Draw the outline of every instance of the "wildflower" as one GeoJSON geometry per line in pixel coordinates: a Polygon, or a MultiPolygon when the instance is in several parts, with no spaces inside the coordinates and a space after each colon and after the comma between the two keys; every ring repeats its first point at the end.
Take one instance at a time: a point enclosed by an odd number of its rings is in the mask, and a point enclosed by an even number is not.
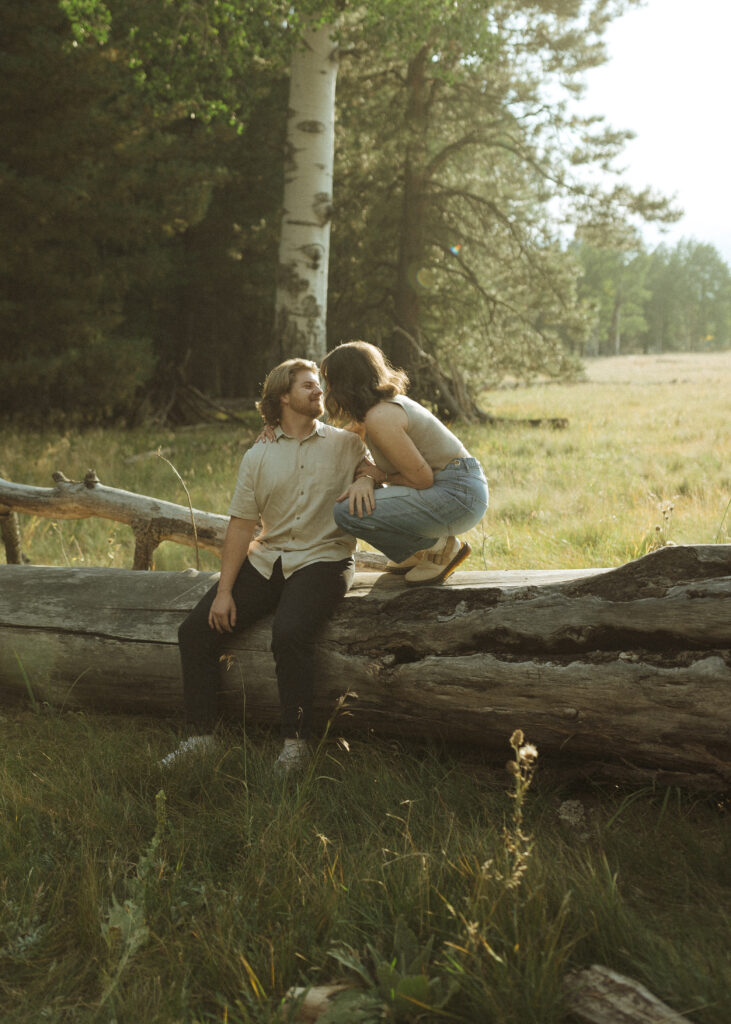
{"type": "Polygon", "coordinates": [[[537,749],[534,744],[525,744],[519,747],[518,756],[520,761],[533,761],[537,759],[538,755],[537,749]]]}
{"type": "Polygon", "coordinates": [[[516,729],[511,736],[509,742],[511,747],[516,748],[522,746],[524,743],[525,739],[523,731],[520,729],[516,729]]]}

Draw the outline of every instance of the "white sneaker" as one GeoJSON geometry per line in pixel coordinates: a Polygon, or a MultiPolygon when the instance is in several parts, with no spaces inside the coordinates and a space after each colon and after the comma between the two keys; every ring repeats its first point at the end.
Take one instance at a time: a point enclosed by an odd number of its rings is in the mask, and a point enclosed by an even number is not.
{"type": "Polygon", "coordinates": [[[292,771],[301,771],[305,769],[311,760],[311,754],[308,742],[303,739],[285,739],[282,749],[274,765],[274,774],[279,776],[284,775],[292,771]]]}
{"type": "Polygon", "coordinates": [[[425,553],[417,565],[406,574],[404,582],[413,585],[442,582],[461,564],[469,557],[472,549],[467,542],[462,542],[454,536],[442,539],[425,553]]]}
{"type": "Polygon", "coordinates": [[[194,735],[184,740],[170,753],[163,758],[160,762],[161,767],[167,768],[189,757],[194,754],[204,753],[212,748],[215,742],[214,736],[210,734],[204,735],[194,735]]]}

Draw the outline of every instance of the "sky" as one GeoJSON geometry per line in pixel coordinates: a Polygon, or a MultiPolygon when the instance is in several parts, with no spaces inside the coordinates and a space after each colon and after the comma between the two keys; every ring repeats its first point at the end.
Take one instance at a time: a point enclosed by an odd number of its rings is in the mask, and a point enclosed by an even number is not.
{"type": "Polygon", "coordinates": [[[731,267],[731,74],[728,69],[731,40],[731,3],[727,0],[647,0],[646,5],[614,21],[606,35],[609,63],[586,74],[586,93],[580,107],[581,112],[603,114],[613,127],[633,130],[637,137],[627,145],[616,165],[627,168],[625,179],[635,187],[651,186],[665,195],[676,195],[676,204],[685,210],[684,218],[661,235],[654,227],[642,230],[650,249],[661,242],[672,246],[683,237],[713,244],[731,267]]]}

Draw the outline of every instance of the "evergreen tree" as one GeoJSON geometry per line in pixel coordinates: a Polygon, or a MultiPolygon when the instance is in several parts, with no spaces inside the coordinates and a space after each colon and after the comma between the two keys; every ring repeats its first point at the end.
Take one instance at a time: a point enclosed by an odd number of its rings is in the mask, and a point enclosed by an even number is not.
{"type": "Polygon", "coordinates": [[[629,229],[624,233],[624,241],[611,248],[601,248],[587,243],[577,244],[572,250],[582,269],[578,294],[596,314],[594,326],[580,354],[593,355],[618,355],[627,351],[636,351],[641,337],[646,333],[648,325],[645,316],[645,308],[650,295],[646,284],[650,261],[636,232],[629,229]]]}
{"type": "Polygon", "coordinates": [[[560,372],[566,365],[563,339],[578,345],[592,318],[576,293],[577,269],[560,241],[561,222],[582,221],[607,230],[634,214],[658,219],[675,216],[663,200],[620,187],[605,192],[592,182],[585,169],[608,164],[621,150],[628,133],[610,131],[597,118],[579,119],[571,112],[569,99],[580,89],[582,72],[606,59],[601,36],[610,20],[627,5],[609,0],[588,5],[572,0],[496,0],[491,4],[427,4],[429,15],[416,22],[402,10],[391,20],[363,20],[353,62],[343,65],[339,95],[340,129],[335,204],[331,339],[355,333],[346,321],[358,320],[384,342],[398,363],[416,371],[413,341],[429,349],[445,364],[458,363],[479,381],[497,380],[505,373],[560,372]]]}
{"type": "MultiPolygon", "coordinates": [[[[262,119],[282,123],[286,107],[280,81],[255,63],[238,108],[223,105],[232,65],[196,76],[187,18],[203,8],[192,3],[177,19],[173,46],[170,4],[108,3],[44,0],[31,4],[11,3],[1,44],[5,87],[0,101],[5,131],[0,147],[0,165],[6,201],[0,214],[4,239],[1,302],[5,326],[0,347],[0,401],[4,411],[47,417],[52,409],[82,422],[118,415],[133,415],[142,386],[174,379],[184,365],[203,387],[254,391],[262,375],[261,361],[246,354],[269,344],[275,261],[272,246],[281,194],[281,142],[262,137],[262,119]],[[223,353],[241,349],[233,374],[223,353]],[[134,48],[140,34],[133,17],[143,18],[142,42],[134,48]],[[259,111],[260,125],[251,129],[248,116],[259,111]]],[[[224,5],[212,5],[220,18],[224,5]]]]}
{"type": "Polygon", "coordinates": [[[727,349],[731,343],[731,271],[713,245],[685,239],[671,249],[665,246],[658,247],[650,257],[647,281],[649,295],[645,309],[647,328],[642,340],[645,351],[706,351],[727,349]]]}

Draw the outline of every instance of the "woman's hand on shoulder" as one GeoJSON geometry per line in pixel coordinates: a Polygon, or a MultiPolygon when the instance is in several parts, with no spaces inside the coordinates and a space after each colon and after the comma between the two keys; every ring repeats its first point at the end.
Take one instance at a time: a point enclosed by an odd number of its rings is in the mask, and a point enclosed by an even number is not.
{"type": "Polygon", "coordinates": [[[268,424],[265,424],[259,434],[255,439],[254,443],[263,442],[275,442],[277,439],[275,431],[275,428],[268,424]]]}

